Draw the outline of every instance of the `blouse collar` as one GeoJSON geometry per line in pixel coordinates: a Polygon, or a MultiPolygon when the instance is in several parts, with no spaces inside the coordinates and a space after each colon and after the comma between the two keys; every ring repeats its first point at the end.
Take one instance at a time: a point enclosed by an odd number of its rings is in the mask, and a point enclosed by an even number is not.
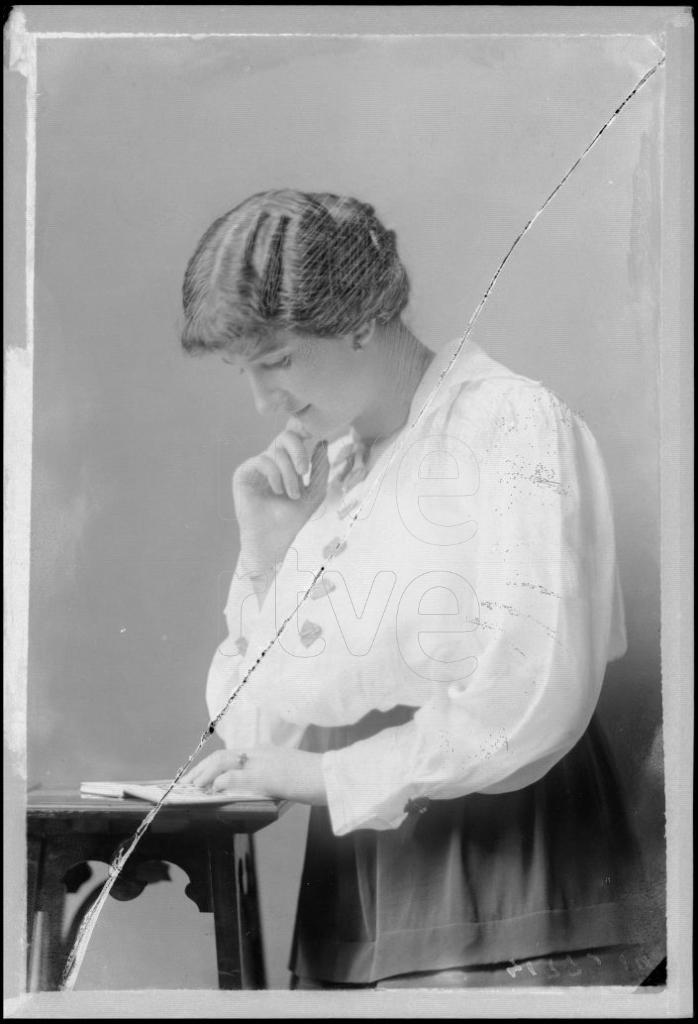
{"type": "Polygon", "coordinates": [[[458,338],[447,343],[437,352],[429,365],[416,390],[411,403],[409,418],[409,422],[413,421],[430,398],[429,410],[436,409],[447,400],[449,390],[469,380],[484,379],[500,372],[511,376],[511,372],[490,358],[479,346],[469,339],[458,338]]]}
{"type": "MultiPolygon", "coordinates": [[[[466,380],[476,380],[501,374],[512,376],[511,372],[493,360],[477,345],[469,339],[458,338],[444,345],[434,356],[419,383],[412,399],[406,427],[415,419],[430,397],[430,410],[436,409],[446,400],[451,387],[462,385],[466,380]]],[[[348,432],[331,443],[327,449],[331,466],[335,467],[338,473],[354,474],[360,470],[365,476],[367,460],[367,446],[357,434],[353,427],[348,432]]],[[[381,449],[394,440],[394,436],[380,444],[381,449]]]]}

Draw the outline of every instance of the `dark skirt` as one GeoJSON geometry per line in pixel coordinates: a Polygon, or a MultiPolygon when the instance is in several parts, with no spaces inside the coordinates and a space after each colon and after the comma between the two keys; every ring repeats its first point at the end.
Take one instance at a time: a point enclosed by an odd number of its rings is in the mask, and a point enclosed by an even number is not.
{"type": "MultiPolygon", "coordinates": [[[[396,975],[478,965],[509,963],[556,953],[642,942],[658,923],[648,919],[648,904],[640,857],[613,766],[597,721],[593,719],[581,741],[539,781],[519,791],[497,795],[472,794],[458,799],[417,803],[396,831],[358,830],[340,838],[333,834],[327,807],[314,807],[311,812],[290,966],[296,976],[346,984],[365,984],[396,975]]],[[[318,751],[340,748],[410,719],[415,709],[397,708],[387,714],[373,713],[353,727],[309,730],[303,747],[318,751]]]]}

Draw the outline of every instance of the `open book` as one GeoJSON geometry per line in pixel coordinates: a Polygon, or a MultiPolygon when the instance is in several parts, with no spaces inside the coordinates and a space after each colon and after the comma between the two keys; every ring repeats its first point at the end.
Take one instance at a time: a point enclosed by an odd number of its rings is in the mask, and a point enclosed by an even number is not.
{"type": "MultiPolygon", "coordinates": [[[[119,782],[111,781],[83,782],[80,786],[80,793],[84,796],[96,796],[116,798],[130,797],[156,803],[161,799],[171,783],[171,780],[152,780],[143,782],[119,782]]],[[[225,804],[235,802],[269,799],[261,795],[229,791],[213,793],[184,782],[179,782],[165,800],[166,804],[225,804]]]]}

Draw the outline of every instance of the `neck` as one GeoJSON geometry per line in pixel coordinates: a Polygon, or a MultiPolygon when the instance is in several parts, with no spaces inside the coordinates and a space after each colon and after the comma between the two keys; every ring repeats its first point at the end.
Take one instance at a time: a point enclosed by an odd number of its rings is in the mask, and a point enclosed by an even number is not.
{"type": "Polygon", "coordinates": [[[354,422],[353,427],[360,438],[370,446],[390,436],[403,427],[407,420],[413,396],[428,366],[433,359],[434,353],[420,342],[400,320],[377,328],[371,343],[370,360],[367,368],[370,375],[371,392],[377,397],[354,422]]]}

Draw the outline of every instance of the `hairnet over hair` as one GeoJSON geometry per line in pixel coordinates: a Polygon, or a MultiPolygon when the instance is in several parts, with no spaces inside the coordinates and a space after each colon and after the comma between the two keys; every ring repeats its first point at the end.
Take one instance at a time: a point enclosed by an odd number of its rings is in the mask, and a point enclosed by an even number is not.
{"type": "Polygon", "coordinates": [[[286,329],[325,338],[348,333],[372,320],[385,324],[399,315],[407,303],[409,294],[408,276],[396,252],[395,234],[380,223],[371,206],[355,199],[331,194],[281,190],[255,194],[215,221],[201,239],[187,267],[183,284],[184,326],[181,343],[188,352],[224,350],[246,351],[272,347],[275,332],[286,329]]]}

